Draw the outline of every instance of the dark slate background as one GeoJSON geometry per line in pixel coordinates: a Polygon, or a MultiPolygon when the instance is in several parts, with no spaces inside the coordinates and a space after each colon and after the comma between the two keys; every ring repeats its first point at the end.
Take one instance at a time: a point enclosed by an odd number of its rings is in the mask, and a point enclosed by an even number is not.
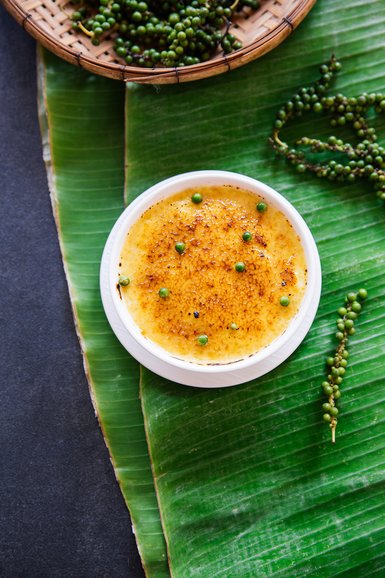
{"type": "Polygon", "coordinates": [[[0,364],[0,577],[5,578],[143,578],[143,574],[132,534],[130,520],[112,470],[107,451],[92,408],[75,331],[51,208],[42,156],[36,104],[35,43],[0,6],[0,364]]]}

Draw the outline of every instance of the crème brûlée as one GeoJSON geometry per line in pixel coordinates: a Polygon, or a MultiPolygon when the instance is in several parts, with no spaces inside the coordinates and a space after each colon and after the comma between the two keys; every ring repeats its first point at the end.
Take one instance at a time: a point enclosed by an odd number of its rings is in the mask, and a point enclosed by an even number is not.
{"type": "Polygon", "coordinates": [[[144,336],[161,347],[174,357],[201,364],[224,364],[243,359],[258,352],[284,333],[299,308],[306,289],[307,273],[304,251],[299,237],[285,215],[262,198],[248,191],[232,186],[225,185],[200,187],[183,191],[158,202],[145,211],[129,230],[122,248],[118,274],[119,279],[126,278],[126,286],[117,283],[117,288],[134,322],[144,336]]]}

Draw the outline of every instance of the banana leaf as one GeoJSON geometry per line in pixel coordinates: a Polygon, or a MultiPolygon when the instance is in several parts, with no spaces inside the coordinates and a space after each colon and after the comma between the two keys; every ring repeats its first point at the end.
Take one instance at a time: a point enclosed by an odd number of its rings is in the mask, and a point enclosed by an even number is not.
{"type": "Polygon", "coordinates": [[[109,449],[116,476],[129,509],[145,572],[151,578],[169,577],[164,539],[162,533],[145,437],[139,397],[139,366],[120,345],[113,334],[104,315],[99,293],[99,266],[104,243],[114,222],[123,209],[124,173],[124,85],[85,73],[58,59],[48,52],[40,50],[38,66],[40,122],[52,201],[77,329],[84,357],[84,363],[92,400],[109,449]]]}
{"type": "MultiPolygon", "coordinates": [[[[305,21],[289,40],[264,58],[227,75],[193,84],[159,88],[128,86],[126,97],[126,187],[129,200],[160,179],[190,169],[222,169],[238,171],[266,182],[287,197],[304,216],[318,244],[323,270],[323,291],[319,310],[309,335],[284,365],[262,378],[230,389],[198,390],[169,382],[143,369],[141,381],[142,405],[161,517],[168,548],[171,573],[174,578],[230,578],[301,577],[306,576],[350,578],[385,576],[385,386],[383,356],[385,352],[384,272],[385,257],[385,209],[366,182],[349,185],[315,179],[312,175],[299,175],[286,161],[276,158],[267,142],[277,109],[300,87],[318,79],[318,65],[329,60],[333,51],[344,64],[336,86],[330,91],[355,96],[365,91],[385,91],[385,4],[383,0],[349,1],[320,0],[305,21]],[[343,386],[336,445],[330,444],[330,430],[322,422],[320,383],[323,379],[325,356],[333,352],[336,312],[348,290],[365,286],[370,294],[350,345],[350,362],[343,386]]],[[[288,137],[330,135],[332,130],[326,121],[316,123],[312,114],[305,114],[288,133],[288,137]]],[[[374,120],[383,139],[385,125],[383,119],[374,120]]]]}

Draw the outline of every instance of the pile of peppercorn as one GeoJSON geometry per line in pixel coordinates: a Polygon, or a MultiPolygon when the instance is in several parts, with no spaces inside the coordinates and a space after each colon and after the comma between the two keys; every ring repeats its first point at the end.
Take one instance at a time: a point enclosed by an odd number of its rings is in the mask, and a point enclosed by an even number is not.
{"type": "Polygon", "coordinates": [[[72,15],[74,29],[82,32],[91,38],[92,43],[97,45],[111,32],[116,32],[115,45],[116,52],[129,65],[152,68],[157,66],[178,67],[197,64],[209,60],[219,48],[225,55],[242,47],[241,42],[229,31],[233,14],[246,8],[257,9],[260,0],[170,0],[166,1],[110,0],[97,0],[96,3],[89,0],[79,7],[72,15]]]}

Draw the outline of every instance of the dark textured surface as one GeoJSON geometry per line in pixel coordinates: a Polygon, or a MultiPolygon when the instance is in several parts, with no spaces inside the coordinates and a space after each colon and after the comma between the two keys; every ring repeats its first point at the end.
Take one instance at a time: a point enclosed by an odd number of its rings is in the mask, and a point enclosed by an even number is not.
{"type": "Polygon", "coordinates": [[[139,578],[143,576],[129,520],[91,404],[74,326],[52,213],[42,157],[36,105],[35,45],[25,32],[0,7],[0,260],[0,577],[5,578],[97,577],[116,578],[124,577],[139,578]]]}

